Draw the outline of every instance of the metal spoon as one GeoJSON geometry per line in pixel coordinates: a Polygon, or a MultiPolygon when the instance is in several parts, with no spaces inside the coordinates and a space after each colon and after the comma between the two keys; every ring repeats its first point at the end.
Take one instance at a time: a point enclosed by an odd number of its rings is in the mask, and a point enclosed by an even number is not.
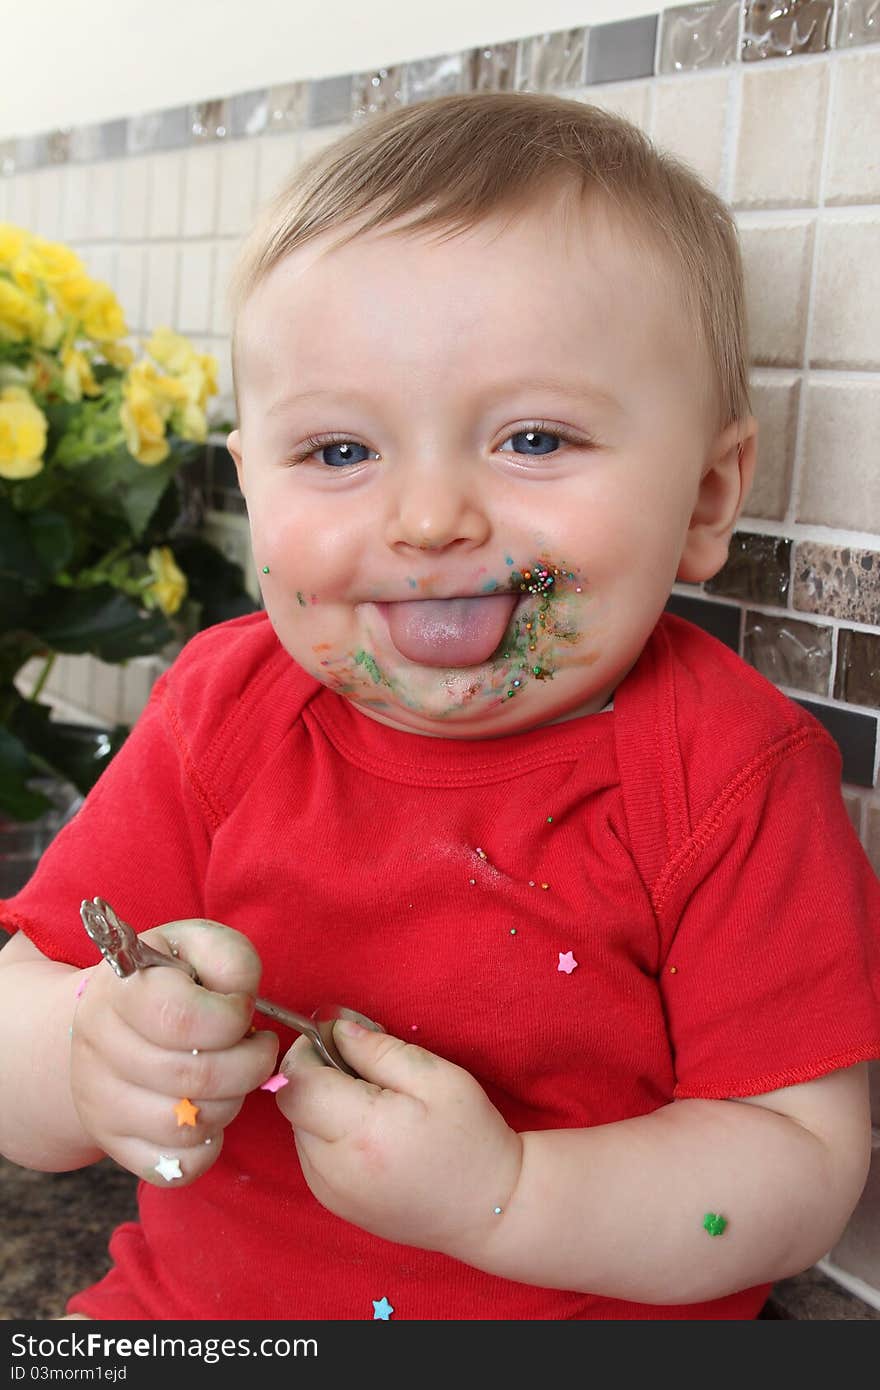
{"type": "MultiPolygon", "coordinates": [[[[82,902],[80,912],[85,930],[119,978],[127,978],[138,970],[155,966],[173,967],[182,970],[197,984],[202,984],[195,969],[188,961],[160,952],[142,940],[130,925],[120,919],[106,900],[96,897],[82,902]]],[[[309,1018],[260,997],[255,1000],[255,1010],[308,1037],[324,1063],[352,1076],[358,1075],[343,1059],[333,1040],[333,1022],[337,1019],[348,1019],[376,1031],[384,1031],[382,1027],[358,1012],[339,1005],[320,1006],[309,1018]]]]}

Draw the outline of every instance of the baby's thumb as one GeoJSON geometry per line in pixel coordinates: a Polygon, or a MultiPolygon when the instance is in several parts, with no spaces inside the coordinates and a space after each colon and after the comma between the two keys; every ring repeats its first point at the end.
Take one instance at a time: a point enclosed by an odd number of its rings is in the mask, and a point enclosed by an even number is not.
{"type": "Polygon", "coordinates": [[[144,939],[156,948],[185,961],[194,967],[201,984],[210,990],[223,994],[242,993],[256,997],[262,970],[260,958],[250,941],[240,932],[221,923],[207,919],[183,919],[166,923],[143,934],[144,939]]]}
{"type": "Polygon", "coordinates": [[[432,1056],[392,1035],[377,1029],[366,1028],[354,1020],[338,1018],[333,1027],[333,1039],[342,1056],[362,1079],[388,1089],[412,1092],[414,1075],[413,1054],[418,1053],[426,1058],[432,1056]]]}

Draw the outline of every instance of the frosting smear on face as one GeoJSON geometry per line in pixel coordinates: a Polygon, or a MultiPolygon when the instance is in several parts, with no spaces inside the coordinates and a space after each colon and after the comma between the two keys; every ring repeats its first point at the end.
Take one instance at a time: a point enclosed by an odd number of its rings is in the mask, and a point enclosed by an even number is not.
{"type": "Polygon", "coordinates": [[[391,640],[399,652],[407,659],[425,666],[448,667],[466,667],[481,664],[489,659],[501,643],[518,600],[516,594],[494,594],[485,596],[405,601],[378,605],[385,615],[391,640]]]}

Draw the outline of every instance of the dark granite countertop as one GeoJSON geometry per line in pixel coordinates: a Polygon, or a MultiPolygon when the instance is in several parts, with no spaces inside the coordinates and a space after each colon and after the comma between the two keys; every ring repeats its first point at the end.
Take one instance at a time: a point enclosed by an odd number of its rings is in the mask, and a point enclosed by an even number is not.
{"type": "MultiPolygon", "coordinates": [[[[86,1168],[66,1173],[43,1173],[23,1169],[0,1157],[0,1236],[4,1257],[0,1271],[0,1320],[42,1320],[63,1316],[67,1298],[77,1290],[101,1277],[109,1267],[107,1241],[116,1224],[136,1217],[135,1178],[108,1159],[86,1168]]],[[[763,1318],[807,1320],[880,1320],[880,1312],[853,1296],[815,1268],[777,1284],[763,1314],[763,1318]]]]}

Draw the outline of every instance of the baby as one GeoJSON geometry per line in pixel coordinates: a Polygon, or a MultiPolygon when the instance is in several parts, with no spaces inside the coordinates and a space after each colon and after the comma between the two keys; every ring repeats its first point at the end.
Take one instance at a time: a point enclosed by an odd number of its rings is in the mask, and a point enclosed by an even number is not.
{"type": "Polygon", "coordinates": [[[246,502],[265,611],[201,632],[161,679],[131,737],[0,921],[14,935],[0,956],[0,1150],[19,1165],[53,1172],[110,1157],[139,1176],[140,1220],[114,1232],[108,1276],[69,1300],[68,1312],[101,1319],[752,1319],[775,1281],[807,1268],[835,1244],[864,1186],[870,1152],[866,1060],[880,1056],[880,890],[841,801],[839,751],[819,723],[715,639],[664,610],[674,581],[703,582],[720,570],[755,467],[739,252],[733,218],[711,191],[626,122],[576,101],[531,93],[448,95],[378,116],[311,158],[267,210],[241,253],[232,290],[237,426],[228,440],[246,502]],[[193,964],[201,986],[179,970],[151,968],[122,981],[99,960],[79,921],[80,902],[101,895],[155,947],[193,964]],[[311,1043],[253,1013],[257,993],[306,1013],[335,1001],[381,1022],[382,1033],[338,1022],[334,1041],[357,1076],[323,1065],[311,1043]]]}

